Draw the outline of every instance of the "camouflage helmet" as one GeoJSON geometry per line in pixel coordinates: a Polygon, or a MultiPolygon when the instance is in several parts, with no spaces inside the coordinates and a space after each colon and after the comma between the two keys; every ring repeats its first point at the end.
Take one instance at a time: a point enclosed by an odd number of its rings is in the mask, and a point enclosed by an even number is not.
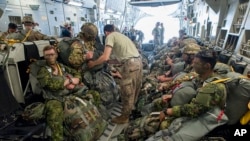
{"type": "Polygon", "coordinates": [[[30,16],[24,16],[22,20],[22,24],[27,23],[34,23],[34,21],[32,17],[30,16]]]}
{"type": "Polygon", "coordinates": [[[194,54],[198,53],[201,49],[199,45],[195,43],[190,43],[186,45],[185,44],[183,51],[183,53],[188,54],[194,54]]]}
{"type": "Polygon", "coordinates": [[[82,25],[80,35],[79,33],[80,38],[83,38],[87,41],[91,41],[95,40],[96,37],[98,33],[98,30],[96,26],[92,23],[86,23],[82,25]]]}
{"type": "Polygon", "coordinates": [[[180,40],[179,47],[181,48],[190,43],[196,43],[197,45],[197,41],[193,38],[189,38],[191,37],[187,38],[186,38],[181,41],[180,40]]]}

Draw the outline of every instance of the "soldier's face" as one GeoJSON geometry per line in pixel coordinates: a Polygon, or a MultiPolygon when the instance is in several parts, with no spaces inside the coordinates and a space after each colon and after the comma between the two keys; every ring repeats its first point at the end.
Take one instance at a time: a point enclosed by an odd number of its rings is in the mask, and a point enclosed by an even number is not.
{"type": "Polygon", "coordinates": [[[52,49],[44,51],[44,57],[48,65],[52,65],[56,64],[57,56],[58,56],[54,49],[52,49]]]}
{"type": "Polygon", "coordinates": [[[18,29],[9,28],[9,32],[12,33],[16,32],[17,30],[18,29]]]}
{"type": "Polygon", "coordinates": [[[25,22],[24,25],[25,29],[28,30],[32,29],[33,27],[33,23],[29,22],[25,22]]]}
{"type": "Polygon", "coordinates": [[[206,68],[204,63],[198,58],[195,57],[193,61],[193,65],[192,63],[193,67],[193,68],[197,74],[204,74],[205,71],[206,73],[207,69],[208,68],[206,68]]]}

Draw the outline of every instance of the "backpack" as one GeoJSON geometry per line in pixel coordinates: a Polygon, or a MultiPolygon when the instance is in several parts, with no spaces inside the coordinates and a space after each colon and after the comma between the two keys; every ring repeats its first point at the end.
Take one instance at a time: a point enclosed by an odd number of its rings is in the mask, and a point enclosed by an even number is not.
{"type": "Polygon", "coordinates": [[[108,106],[112,106],[118,99],[119,94],[118,93],[118,89],[115,81],[113,77],[108,73],[102,70],[101,70],[94,73],[93,73],[89,71],[84,72],[83,79],[84,84],[88,86],[91,89],[93,89],[99,92],[101,97],[102,104],[107,107],[108,106]]]}
{"type": "Polygon", "coordinates": [[[250,100],[250,79],[246,77],[239,73],[235,72],[230,72],[224,75],[228,79],[220,79],[213,82],[214,83],[224,83],[226,87],[227,91],[226,102],[225,108],[225,112],[229,119],[228,124],[231,125],[237,123],[240,119],[248,110],[248,103],[250,100]]]}
{"type": "Polygon", "coordinates": [[[79,97],[73,96],[69,96],[65,98],[64,107],[64,132],[68,139],[74,141],[96,141],[102,134],[106,128],[107,124],[107,122],[103,119],[96,106],[90,101],[79,97]]]}
{"type": "Polygon", "coordinates": [[[84,47],[80,39],[74,38],[64,38],[57,44],[58,54],[58,60],[62,62],[64,64],[71,67],[76,68],[80,68],[84,62],[85,60],[84,56],[84,52],[87,52],[84,49],[84,47]]]}

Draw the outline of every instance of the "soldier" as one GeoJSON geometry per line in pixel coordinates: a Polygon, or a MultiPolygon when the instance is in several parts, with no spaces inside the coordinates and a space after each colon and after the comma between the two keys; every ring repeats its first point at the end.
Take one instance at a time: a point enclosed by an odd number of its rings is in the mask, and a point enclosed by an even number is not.
{"type": "MultiPolygon", "coordinates": [[[[81,32],[79,33],[79,37],[84,41],[84,45],[87,50],[90,51],[94,51],[96,49],[95,44],[96,42],[97,44],[96,39],[97,35],[98,37],[98,30],[96,26],[92,23],[86,23],[84,24],[83,24],[81,28],[81,32]]],[[[102,48],[98,50],[103,50],[102,48]]]]}
{"type": "Polygon", "coordinates": [[[127,35],[125,36],[130,37],[130,34],[127,27],[125,27],[122,32],[122,34],[127,35]]]}
{"type": "Polygon", "coordinates": [[[17,31],[17,25],[14,23],[9,23],[8,26],[8,30],[1,35],[0,38],[2,40],[8,39],[10,37],[8,36],[12,36],[10,35],[14,33],[17,31]]]}
{"type": "Polygon", "coordinates": [[[179,73],[180,72],[185,72],[187,73],[192,71],[192,67],[191,65],[195,55],[199,50],[200,52],[200,46],[194,43],[190,43],[185,45],[182,55],[182,58],[184,62],[179,62],[175,64],[173,64],[172,59],[168,57],[166,60],[167,64],[169,64],[171,66],[171,70],[166,73],[163,75],[157,77],[157,78],[160,82],[164,82],[173,80],[173,76],[179,73]]]}
{"type": "Polygon", "coordinates": [[[70,31],[70,26],[68,22],[65,22],[63,26],[61,26],[61,33],[60,37],[62,38],[63,37],[72,37],[72,35],[70,31]]]}
{"type": "Polygon", "coordinates": [[[159,25],[160,27],[160,22],[157,22],[153,30],[152,29],[152,34],[154,38],[154,43],[156,47],[160,45],[160,39],[161,31],[159,25]]]}
{"type": "Polygon", "coordinates": [[[43,52],[46,62],[44,66],[42,66],[38,72],[37,78],[42,87],[45,91],[44,98],[46,99],[45,108],[45,112],[46,120],[48,124],[52,131],[52,140],[55,141],[62,141],[63,139],[63,118],[64,120],[63,111],[63,97],[67,95],[74,94],[72,93],[77,92],[80,87],[82,87],[81,80],[81,74],[79,73],[75,70],[61,64],[57,63],[57,57],[58,55],[56,49],[52,46],[49,45],[44,47],[43,52]]]}
{"type": "Polygon", "coordinates": [[[54,37],[50,37],[41,33],[38,31],[34,31],[33,28],[34,22],[32,17],[30,16],[24,16],[22,22],[23,25],[24,23],[24,29],[20,31],[17,33],[13,34],[7,38],[12,39],[19,40],[21,42],[29,41],[32,42],[38,40],[44,40],[55,39],[54,37]]]}
{"type": "Polygon", "coordinates": [[[163,45],[164,41],[165,28],[164,27],[163,23],[160,23],[161,28],[160,29],[161,33],[160,31],[160,44],[163,45]]]}
{"type": "MultiPolygon", "coordinates": [[[[201,87],[197,89],[197,93],[196,97],[192,99],[192,101],[188,104],[181,105],[170,108],[165,109],[161,112],[159,117],[161,122],[167,117],[188,117],[185,119],[181,119],[183,123],[178,123],[183,125],[179,127],[181,129],[176,129],[177,127],[173,127],[173,130],[170,126],[168,130],[160,131],[164,134],[163,140],[182,140],[184,139],[188,141],[191,140],[197,140],[210,131],[216,127],[226,123],[227,118],[223,111],[224,110],[226,91],[225,85],[222,83],[212,83],[219,77],[214,74],[213,69],[216,63],[216,53],[211,50],[203,50],[196,54],[195,58],[193,62],[193,67],[195,71],[200,76],[196,80],[201,87]],[[189,130],[192,126],[198,127],[195,129],[189,130]],[[214,116],[210,116],[211,113],[214,116]]],[[[152,138],[148,139],[152,141],[152,138]]]]}
{"type": "MultiPolygon", "coordinates": [[[[121,116],[116,117],[112,119],[112,122],[119,124],[127,123],[129,121],[129,117],[131,113],[132,109],[135,109],[134,105],[137,100],[139,92],[141,87],[142,81],[142,61],[139,53],[132,41],[126,36],[123,34],[114,31],[114,26],[109,24],[104,27],[104,31],[106,36],[105,44],[105,48],[104,52],[97,60],[93,61],[89,61],[88,66],[90,68],[103,63],[109,60],[111,55],[112,54],[115,59],[116,60],[112,60],[112,62],[117,63],[117,69],[116,74],[120,74],[120,82],[121,92],[122,108],[122,112],[121,116]]],[[[93,52],[89,52],[87,55],[87,58],[91,59],[93,55],[93,52]]]]}

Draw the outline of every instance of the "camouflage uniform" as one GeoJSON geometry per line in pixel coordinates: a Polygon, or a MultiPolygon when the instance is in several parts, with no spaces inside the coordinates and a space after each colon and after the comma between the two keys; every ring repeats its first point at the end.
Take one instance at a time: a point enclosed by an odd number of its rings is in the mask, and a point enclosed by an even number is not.
{"type": "MultiPolygon", "coordinates": [[[[103,52],[104,47],[103,46],[97,39],[99,38],[98,35],[98,28],[92,23],[84,23],[81,28],[81,33],[80,31],[79,36],[84,42],[83,47],[84,45],[84,50],[88,51],[92,51],[94,52],[93,57],[94,60],[98,58],[103,52]]],[[[92,69],[90,70],[95,70],[99,69],[103,67],[103,65],[100,65],[96,66],[92,69]]]]}
{"type": "Polygon", "coordinates": [[[68,90],[64,87],[64,83],[65,79],[67,79],[66,75],[72,74],[73,76],[81,79],[81,75],[76,71],[75,70],[61,64],[58,64],[58,70],[62,70],[63,75],[56,75],[52,74],[52,69],[48,66],[41,67],[41,68],[38,73],[37,78],[39,82],[45,91],[44,96],[46,100],[45,109],[46,118],[48,126],[51,128],[52,132],[52,140],[55,141],[62,141],[63,139],[63,118],[64,120],[63,111],[63,97],[67,95],[71,94],[77,91],[76,89],[72,90],[68,90]]]}
{"type": "Polygon", "coordinates": [[[222,111],[224,107],[225,102],[226,90],[225,85],[221,83],[209,83],[215,80],[213,75],[205,81],[204,80],[203,86],[197,90],[197,94],[195,98],[188,104],[181,105],[172,107],[172,113],[171,117],[174,117],[175,119],[171,124],[168,129],[162,130],[156,133],[155,136],[150,137],[147,141],[159,141],[164,140],[177,141],[181,140],[190,141],[197,140],[212,130],[216,127],[220,126],[226,123],[228,119],[226,115],[222,111]]]}
{"type": "MultiPolygon", "coordinates": [[[[213,81],[215,77],[215,75],[213,75],[205,81],[204,82],[198,77],[193,80],[194,86],[197,90],[197,94],[195,99],[194,97],[189,104],[183,104],[184,102],[185,101],[181,101],[182,105],[177,103],[179,102],[171,103],[171,106],[173,103],[173,115],[170,116],[160,123],[159,118],[158,116],[153,116],[151,115],[142,117],[142,118],[137,119],[131,123],[128,127],[125,132],[130,139],[132,138],[136,139],[141,138],[146,138],[151,136],[157,132],[158,130],[162,130],[167,129],[176,118],[181,117],[185,117],[196,118],[201,115],[217,106],[222,106],[224,101],[225,91],[226,93],[224,84],[216,84],[208,83],[213,81]],[[140,133],[136,133],[138,132],[139,129],[140,133]]],[[[159,101],[154,101],[154,108],[158,108],[158,110],[163,110],[160,108],[167,107],[167,104],[162,104],[162,100],[157,100],[159,101]]],[[[189,93],[188,92],[188,91],[184,91],[184,95],[189,93]]],[[[185,77],[189,77],[192,75],[188,75],[185,77]]],[[[151,140],[149,141],[151,141],[155,140],[150,138],[151,140]]],[[[195,92],[193,91],[189,91],[189,92],[195,92]]],[[[174,96],[173,99],[175,99],[174,96]]],[[[182,79],[178,80],[179,81],[182,79]]]]}
{"type": "Polygon", "coordinates": [[[7,39],[13,35],[11,34],[15,34],[15,31],[14,33],[10,33],[7,31],[8,32],[3,32],[1,36],[0,35],[0,40],[4,40],[7,39]]]}
{"type": "MultiPolygon", "coordinates": [[[[39,32],[40,31],[35,31],[32,29],[26,30],[28,29],[24,29],[16,33],[12,34],[8,37],[8,39],[12,39],[19,40],[21,42],[29,41],[32,42],[38,40],[44,40],[55,39],[54,37],[50,37],[39,32]]],[[[33,18],[29,16],[24,16],[22,21],[23,25],[25,23],[30,23],[34,24],[33,18]]]]}

